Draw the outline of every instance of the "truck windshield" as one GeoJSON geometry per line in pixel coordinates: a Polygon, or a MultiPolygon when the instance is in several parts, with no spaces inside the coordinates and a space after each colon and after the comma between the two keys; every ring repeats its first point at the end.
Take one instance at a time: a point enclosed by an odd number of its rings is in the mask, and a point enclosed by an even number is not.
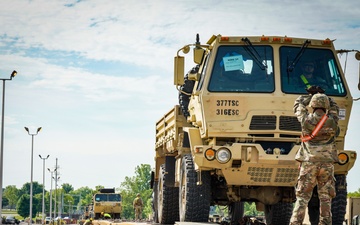
{"type": "Polygon", "coordinates": [[[96,194],[95,196],[95,200],[96,202],[107,201],[121,201],[121,197],[120,194],[96,194]]]}
{"type": "Polygon", "coordinates": [[[230,46],[220,46],[218,49],[209,84],[208,89],[211,92],[251,92],[268,93],[274,91],[273,62],[273,50],[271,46],[254,46],[254,48],[250,48],[247,46],[240,46],[232,45],[230,46]]]}
{"type": "Polygon", "coordinates": [[[301,47],[292,47],[284,46],[280,48],[281,76],[282,91],[285,93],[296,94],[306,94],[306,88],[314,85],[319,86],[324,89],[326,94],[336,96],[345,96],[346,92],[345,87],[340,75],[339,68],[338,68],[332,51],[327,49],[321,49],[307,48],[304,52],[299,60],[294,67],[289,69],[289,67],[293,62],[301,47]]]}

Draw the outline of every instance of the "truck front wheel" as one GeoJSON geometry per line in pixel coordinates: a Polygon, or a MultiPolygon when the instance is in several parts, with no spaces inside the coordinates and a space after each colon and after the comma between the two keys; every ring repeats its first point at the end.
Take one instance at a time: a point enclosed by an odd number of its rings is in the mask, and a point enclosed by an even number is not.
{"type": "Polygon", "coordinates": [[[210,202],[211,193],[210,188],[211,182],[210,173],[207,171],[201,171],[201,178],[202,184],[197,185],[197,173],[194,168],[192,157],[189,153],[183,157],[180,175],[179,202],[179,207],[180,221],[182,222],[186,221],[191,222],[207,222],[209,218],[210,202]]]}

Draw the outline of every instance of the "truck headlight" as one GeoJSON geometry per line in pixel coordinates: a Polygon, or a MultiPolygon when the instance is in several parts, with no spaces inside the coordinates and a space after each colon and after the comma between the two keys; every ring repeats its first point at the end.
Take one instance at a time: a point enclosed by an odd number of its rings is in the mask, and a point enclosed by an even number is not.
{"type": "Polygon", "coordinates": [[[219,162],[224,164],[225,163],[229,162],[229,161],[231,158],[231,153],[229,149],[225,148],[220,148],[220,149],[216,151],[216,158],[219,162]]]}

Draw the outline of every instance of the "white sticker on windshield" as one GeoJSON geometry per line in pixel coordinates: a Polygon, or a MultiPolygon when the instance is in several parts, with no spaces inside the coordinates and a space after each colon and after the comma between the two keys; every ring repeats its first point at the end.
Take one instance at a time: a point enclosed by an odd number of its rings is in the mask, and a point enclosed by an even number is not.
{"type": "Polygon", "coordinates": [[[346,113],[346,109],[339,109],[339,120],[345,120],[346,113]]]}
{"type": "Polygon", "coordinates": [[[223,57],[223,59],[225,71],[231,71],[240,70],[244,70],[244,66],[243,59],[242,55],[236,55],[234,56],[227,56],[223,57]]]}

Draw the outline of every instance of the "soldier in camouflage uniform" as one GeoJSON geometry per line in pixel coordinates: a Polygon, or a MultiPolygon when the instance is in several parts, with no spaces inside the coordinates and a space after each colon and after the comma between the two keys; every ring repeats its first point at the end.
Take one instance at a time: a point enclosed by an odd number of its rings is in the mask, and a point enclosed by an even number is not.
{"type": "Polygon", "coordinates": [[[141,221],[142,217],[142,214],[143,202],[141,198],[140,194],[139,192],[133,202],[133,206],[135,211],[135,220],[137,221],[141,221]]]}
{"type": "Polygon", "coordinates": [[[320,202],[320,216],[319,225],[332,225],[331,204],[331,199],[336,196],[334,173],[334,163],[338,161],[335,145],[335,138],[338,133],[338,106],[333,100],[322,93],[316,93],[316,94],[298,97],[295,102],[294,107],[294,111],[302,127],[302,143],[300,148],[296,155],[295,159],[301,163],[298,181],[296,188],[296,202],[289,225],[301,225],[303,222],[306,208],[311,197],[313,190],[316,185],[320,202]],[[313,113],[309,113],[306,107],[308,105],[313,109],[313,113]],[[318,125],[323,117],[327,117],[324,121],[323,125],[318,125]],[[313,131],[318,130],[318,132],[313,131]]]}

